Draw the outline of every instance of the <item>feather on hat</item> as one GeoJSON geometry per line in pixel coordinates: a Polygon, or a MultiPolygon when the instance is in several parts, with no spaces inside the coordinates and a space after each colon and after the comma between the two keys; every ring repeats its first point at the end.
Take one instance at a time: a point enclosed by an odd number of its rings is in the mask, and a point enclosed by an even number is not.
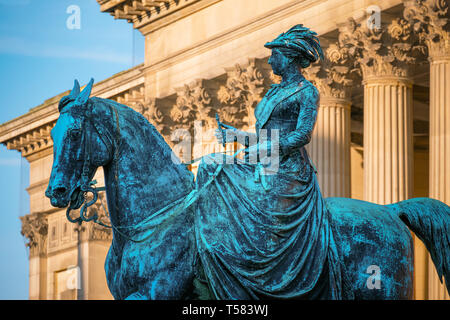
{"type": "Polygon", "coordinates": [[[273,41],[267,42],[264,46],[269,49],[276,48],[284,48],[289,49],[290,52],[294,51],[297,57],[301,57],[307,59],[311,63],[317,61],[320,57],[323,61],[323,52],[316,32],[312,31],[308,28],[303,26],[302,24],[298,24],[293,27],[286,32],[281,34],[275,39],[273,41]]]}

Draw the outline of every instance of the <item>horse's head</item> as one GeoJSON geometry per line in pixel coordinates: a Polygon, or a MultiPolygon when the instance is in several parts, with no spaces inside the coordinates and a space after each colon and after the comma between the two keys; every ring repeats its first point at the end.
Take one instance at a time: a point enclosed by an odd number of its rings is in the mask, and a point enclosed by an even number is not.
{"type": "Polygon", "coordinates": [[[70,204],[71,209],[78,209],[84,201],[84,193],[99,166],[105,165],[111,158],[111,150],[104,142],[105,137],[101,137],[94,119],[94,104],[89,98],[93,83],[93,78],[89,83],[81,93],[79,84],[76,79],[74,87],[69,95],[62,98],[59,103],[60,116],[51,132],[53,143],[53,164],[49,183],[45,195],[50,199],[53,206],[62,208],[70,204]]]}

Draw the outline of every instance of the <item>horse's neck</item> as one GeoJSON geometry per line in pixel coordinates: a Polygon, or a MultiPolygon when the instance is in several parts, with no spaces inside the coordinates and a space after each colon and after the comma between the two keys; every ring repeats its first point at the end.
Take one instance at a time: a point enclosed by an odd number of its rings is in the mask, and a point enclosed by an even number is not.
{"type": "Polygon", "coordinates": [[[120,153],[118,159],[112,161],[104,167],[105,175],[105,183],[107,190],[109,207],[113,210],[111,214],[112,222],[121,225],[130,225],[135,224],[174,201],[189,193],[193,187],[193,176],[184,165],[176,164],[172,161],[170,148],[156,129],[142,118],[127,111],[128,115],[132,115],[131,119],[121,120],[120,129],[121,138],[120,153]]]}

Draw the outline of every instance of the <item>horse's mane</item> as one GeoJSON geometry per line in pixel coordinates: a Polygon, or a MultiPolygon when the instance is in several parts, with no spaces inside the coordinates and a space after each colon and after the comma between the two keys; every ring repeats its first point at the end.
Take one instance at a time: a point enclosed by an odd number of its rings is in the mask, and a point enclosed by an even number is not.
{"type": "Polygon", "coordinates": [[[163,137],[153,125],[141,114],[129,107],[111,100],[95,97],[88,99],[93,108],[93,112],[97,118],[95,121],[105,121],[106,118],[111,132],[117,132],[115,116],[111,115],[111,107],[116,109],[120,120],[121,152],[125,159],[129,160],[128,169],[131,175],[134,170],[146,176],[147,181],[155,181],[155,187],[158,181],[166,181],[166,184],[161,183],[162,188],[167,188],[167,190],[158,190],[158,192],[166,192],[166,199],[169,191],[173,196],[177,196],[191,190],[193,186],[193,182],[194,178],[193,173],[188,170],[186,165],[181,163],[163,137]],[[127,153],[131,156],[126,157],[127,153]]]}
{"type": "MultiPolygon", "coordinates": [[[[163,147],[161,151],[163,151],[164,155],[170,155],[172,151],[171,147],[168,145],[163,137],[151,123],[140,113],[134,110],[130,107],[126,105],[117,102],[113,100],[102,98],[97,97],[93,97],[89,99],[89,103],[91,103],[93,109],[101,109],[100,113],[110,113],[110,106],[114,107],[118,112],[121,122],[123,122],[127,125],[133,126],[136,134],[143,129],[144,133],[149,133],[152,138],[157,140],[163,147]],[[137,129],[141,129],[137,131],[137,129]]],[[[115,125],[115,118],[114,123],[115,125]]]]}

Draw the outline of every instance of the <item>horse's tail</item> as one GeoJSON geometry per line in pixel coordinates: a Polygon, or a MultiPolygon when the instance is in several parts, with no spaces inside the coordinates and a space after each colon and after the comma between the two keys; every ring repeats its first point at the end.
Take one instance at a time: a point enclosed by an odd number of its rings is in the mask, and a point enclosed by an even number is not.
{"type": "Polygon", "coordinates": [[[444,203],[438,200],[430,198],[414,198],[391,204],[387,206],[394,209],[401,220],[422,240],[429,252],[434,263],[441,282],[442,284],[442,276],[444,276],[447,289],[450,295],[450,207],[444,203]]]}

